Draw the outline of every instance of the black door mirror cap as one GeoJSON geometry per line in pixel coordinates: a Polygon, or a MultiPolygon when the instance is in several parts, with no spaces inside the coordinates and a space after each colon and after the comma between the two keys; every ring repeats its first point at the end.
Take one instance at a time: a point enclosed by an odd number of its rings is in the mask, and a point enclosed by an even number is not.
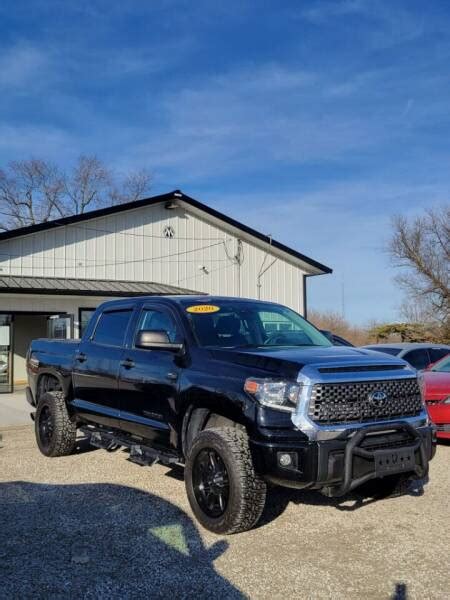
{"type": "Polygon", "coordinates": [[[142,349],[153,350],[163,350],[173,352],[180,352],[183,348],[183,343],[171,343],[165,330],[140,330],[136,336],[135,347],[142,349]]]}

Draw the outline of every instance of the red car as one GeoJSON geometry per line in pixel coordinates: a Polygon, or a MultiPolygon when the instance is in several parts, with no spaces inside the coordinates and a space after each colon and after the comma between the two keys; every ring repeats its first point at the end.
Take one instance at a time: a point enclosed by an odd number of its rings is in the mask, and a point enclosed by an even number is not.
{"type": "Polygon", "coordinates": [[[432,365],[422,373],[424,395],[430,417],[437,427],[437,434],[438,438],[450,439],[450,354],[432,365]]]}

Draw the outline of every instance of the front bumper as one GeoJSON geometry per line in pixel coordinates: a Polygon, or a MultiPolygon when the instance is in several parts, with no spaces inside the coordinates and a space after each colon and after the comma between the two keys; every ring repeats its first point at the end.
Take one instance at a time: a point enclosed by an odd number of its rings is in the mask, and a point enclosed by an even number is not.
{"type": "Polygon", "coordinates": [[[256,468],[268,481],[285,487],[321,489],[333,496],[342,496],[370,479],[403,473],[418,478],[425,478],[428,472],[428,463],[434,455],[436,442],[434,427],[428,424],[415,429],[409,423],[400,422],[381,425],[372,425],[358,430],[345,438],[322,441],[307,441],[294,435],[299,432],[293,431],[290,440],[284,431],[283,441],[277,443],[272,437],[269,442],[262,439],[251,440],[251,447],[256,468]],[[282,455],[290,455],[290,464],[283,466],[287,459],[282,460],[282,455]]]}
{"type": "Polygon", "coordinates": [[[427,408],[429,415],[431,419],[435,425],[437,430],[437,437],[444,439],[450,439],[450,404],[445,404],[441,401],[434,403],[427,403],[427,408]]]}
{"type": "Polygon", "coordinates": [[[26,399],[28,402],[32,407],[36,407],[36,403],[31,389],[28,385],[26,388],[26,399]]]}

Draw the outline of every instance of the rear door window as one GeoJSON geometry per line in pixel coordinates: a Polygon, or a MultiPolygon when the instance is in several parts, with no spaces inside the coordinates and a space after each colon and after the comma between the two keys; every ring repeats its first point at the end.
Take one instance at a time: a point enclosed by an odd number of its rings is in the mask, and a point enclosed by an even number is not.
{"type": "Polygon", "coordinates": [[[432,363],[434,363],[438,361],[448,355],[450,352],[448,349],[442,348],[430,348],[429,351],[431,362],[432,363]]]}
{"type": "Polygon", "coordinates": [[[402,357],[405,360],[416,369],[420,370],[424,369],[431,363],[427,349],[416,349],[408,352],[402,357]]]}
{"type": "Polygon", "coordinates": [[[124,310],[110,311],[102,313],[97,324],[93,338],[93,341],[99,344],[111,346],[123,346],[128,325],[133,311],[131,310],[124,310]]]}

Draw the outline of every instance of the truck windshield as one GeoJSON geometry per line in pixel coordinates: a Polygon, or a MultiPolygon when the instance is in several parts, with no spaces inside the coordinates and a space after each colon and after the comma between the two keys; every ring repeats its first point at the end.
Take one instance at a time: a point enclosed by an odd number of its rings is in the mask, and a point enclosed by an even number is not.
{"type": "Polygon", "coordinates": [[[327,347],[333,345],[326,337],[299,315],[290,309],[280,305],[260,302],[238,301],[233,300],[227,301],[220,301],[204,304],[185,301],[183,306],[196,339],[200,346],[207,347],[259,347],[263,346],[280,347],[321,346],[327,347]]]}

